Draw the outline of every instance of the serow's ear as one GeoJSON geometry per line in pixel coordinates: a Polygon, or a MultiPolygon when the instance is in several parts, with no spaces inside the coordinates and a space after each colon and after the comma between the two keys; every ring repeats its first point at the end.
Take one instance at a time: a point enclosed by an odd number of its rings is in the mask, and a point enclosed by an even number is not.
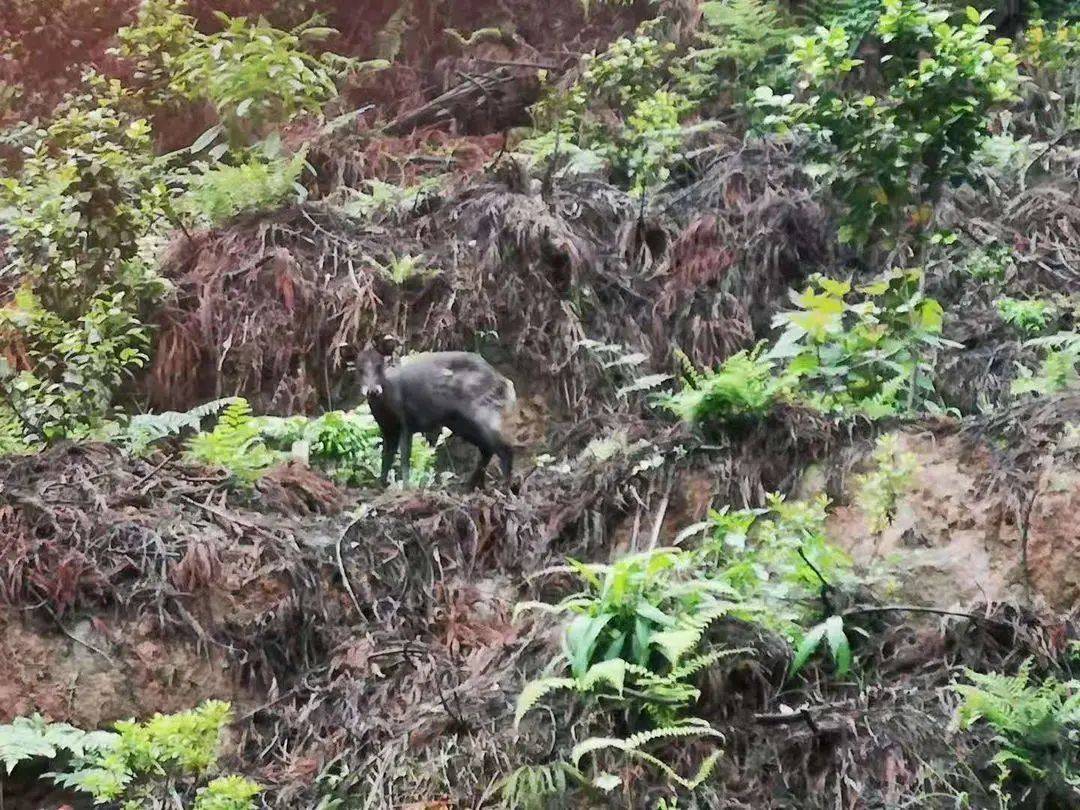
{"type": "Polygon", "coordinates": [[[392,357],[401,346],[401,341],[394,335],[388,334],[374,340],[374,347],[385,357],[392,357]]]}

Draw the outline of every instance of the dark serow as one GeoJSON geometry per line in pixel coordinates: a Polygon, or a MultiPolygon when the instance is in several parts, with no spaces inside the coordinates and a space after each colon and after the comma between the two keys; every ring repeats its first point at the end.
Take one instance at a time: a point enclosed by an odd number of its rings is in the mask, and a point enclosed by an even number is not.
{"type": "Polygon", "coordinates": [[[388,368],[383,352],[376,349],[366,349],[359,354],[356,363],[360,393],[367,398],[372,413],[380,428],[383,441],[381,480],[385,487],[396,454],[401,453],[401,482],[408,483],[413,435],[419,432],[433,439],[444,427],[480,449],[479,463],[469,482],[471,490],[483,484],[487,465],[497,455],[508,490],[511,483],[513,451],[502,430],[504,413],[515,400],[514,386],[478,355],[464,352],[438,352],[418,354],[405,358],[400,365],[388,368]]]}

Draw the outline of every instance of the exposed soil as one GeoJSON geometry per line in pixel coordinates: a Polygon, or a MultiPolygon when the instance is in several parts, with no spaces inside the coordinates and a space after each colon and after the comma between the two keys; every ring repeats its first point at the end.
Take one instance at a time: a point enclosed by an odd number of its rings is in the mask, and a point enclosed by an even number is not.
{"type": "Polygon", "coordinates": [[[904,562],[898,571],[918,598],[938,600],[945,593],[954,604],[981,602],[1023,601],[1034,596],[1040,604],[1067,612],[1080,598],[1080,535],[1075,524],[1080,501],[1080,479],[1075,468],[1063,465],[1045,470],[1036,483],[1036,499],[1029,516],[1018,515],[997,495],[984,493],[981,482],[993,463],[987,453],[973,454],[960,437],[904,434],[899,445],[903,452],[915,453],[919,466],[910,490],[902,495],[894,522],[878,536],[870,531],[866,518],[857,505],[839,506],[830,519],[830,533],[863,564],[885,563],[891,556],[904,562]],[[1024,567],[1022,548],[1027,540],[1027,572],[1024,567]]]}

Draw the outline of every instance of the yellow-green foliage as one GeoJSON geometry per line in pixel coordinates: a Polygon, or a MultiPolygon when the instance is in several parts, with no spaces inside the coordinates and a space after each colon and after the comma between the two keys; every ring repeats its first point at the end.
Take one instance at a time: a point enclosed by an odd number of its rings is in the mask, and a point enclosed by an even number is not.
{"type": "MultiPolygon", "coordinates": [[[[173,792],[175,783],[179,782],[194,786],[200,784],[216,763],[221,731],[231,719],[230,704],[218,701],[207,701],[196,709],[171,715],[157,714],[147,722],[127,721],[119,722],[109,745],[77,757],[71,770],[53,776],[60,786],[88,793],[99,803],[116,802],[127,808],[155,806],[173,792]]],[[[219,777],[198,789],[195,810],[247,810],[254,807],[254,798],[260,791],[259,786],[239,776],[219,777]]]]}
{"type": "Polygon", "coordinates": [[[871,531],[879,533],[888,528],[894,518],[899,498],[910,485],[918,466],[916,457],[911,452],[899,453],[897,434],[886,434],[878,438],[873,456],[874,470],[857,478],[859,504],[869,518],[871,531]]]}
{"type": "Polygon", "coordinates": [[[193,810],[248,810],[254,806],[254,801],[261,791],[260,786],[243,777],[232,775],[214,779],[206,786],[198,790],[193,810]]]}
{"type": "Polygon", "coordinates": [[[1034,19],[1023,33],[1021,54],[1026,62],[1039,69],[1059,70],[1076,66],[1076,61],[1080,54],[1080,24],[1061,21],[1051,23],[1043,19],[1034,19]]]}
{"type": "Polygon", "coordinates": [[[246,211],[273,208],[289,200],[303,199],[307,192],[298,182],[306,165],[306,149],[289,158],[255,155],[236,165],[218,165],[192,177],[182,204],[184,209],[215,224],[246,211]]]}
{"type": "Polygon", "coordinates": [[[909,406],[919,409],[933,405],[932,370],[925,357],[947,343],[941,336],[944,312],[938,302],[922,293],[922,270],[895,269],[879,276],[874,282],[855,287],[849,282],[815,275],[806,289],[794,299],[796,309],[775,315],[774,326],[784,326],[784,331],[766,357],[787,360],[786,375],[798,381],[797,396],[826,411],[856,413],[878,418],[906,410],[909,406]]]}
{"type": "Polygon", "coordinates": [[[12,406],[20,411],[28,444],[74,435],[83,436],[101,425],[121,384],[146,361],[150,335],[142,320],[165,288],[152,272],[152,241],[147,240],[167,211],[165,186],[155,174],[148,123],[118,112],[124,94],[108,82],[89,94],[69,101],[46,128],[29,132],[24,143],[25,159],[17,176],[0,179],[0,229],[7,234],[11,261],[2,271],[9,285],[18,291],[0,311],[0,340],[23,346],[32,368],[15,378],[2,380],[12,406]]]}
{"type": "Polygon", "coordinates": [[[1027,335],[1036,335],[1046,330],[1050,320],[1056,316],[1056,311],[1054,306],[1050,301],[1042,299],[1020,299],[1004,296],[996,300],[996,305],[1001,318],[1020,332],[1027,335]]]}
{"type": "Polygon", "coordinates": [[[276,457],[266,446],[257,421],[253,418],[250,406],[245,399],[237,399],[225,409],[212,432],[200,433],[190,439],[187,446],[187,455],[191,460],[208,465],[222,467],[242,482],[249,483],[254,481],[274,463],[276,457]]]}
{"type": "Polygon", "coordinates": [[[699,426],[711,434],[725,426],[753,422],[766,416],[785,389],[787,381],[774,371],[775,362],[762,356],[764,343],[749,352],[741,351],[731,356],[716,370],[697,371],[683,352],[677,353],[684,370],[682,387],[677,393],[670,395],[658,395],[655,399],[657,403],[678,415],[685,421],[699,426]]]}

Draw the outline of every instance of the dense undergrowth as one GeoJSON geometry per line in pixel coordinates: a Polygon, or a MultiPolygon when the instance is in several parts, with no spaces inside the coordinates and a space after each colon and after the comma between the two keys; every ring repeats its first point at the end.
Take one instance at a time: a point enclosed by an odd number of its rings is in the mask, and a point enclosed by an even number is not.
{"type": "MultiPolygon", "coordinates": [[[[1069,808],[1080,798],[1078,650],[1074,624],[1037,604],[955,606],[949,593],[898,601],[903,557],[858,566],[827,528],[837,509],[858,508],[874,538],[891,530],[921,465],[890,432],[905,426],[956,437],[990,466],[984,486],[1022,525],[1025,568],[1032,507],[1053,466],[1076,467],[1080,410],[1080,211],[1076,209],[1080,26],[1069,6],[1031,4],[1017,16],[913,0],[787,6],[762,0],[446,4],[421,0],[375,3],[365,17],[339,3],[106,2],[104,15],[61,0],[0,11],[0,248],[0,600],[16,625],[69,640],[135,691],[159,642],[230,675],[191,686],[184,694],[240,702],[238,717],[219,701],[98,732],[72,705],[0,726],[1,789],[142,808],[524,806],[1069,808]],[[377,493],[382,438],[367,406],[358,406],[351,362],[361,347],[389,332],[413,350],[475,349],[512,376],[524,398],[519,492],[458,496],[454,442],[415,443],[411,486],[377,493]],[[827,469],[827,494],[795,496],[812,464],[827,469]],[[89,45],[82,60],[35,41],[44,34],[89,45]]],[[[110,704],[105,720],[158,710],[135,697],[110,704]]]]}

